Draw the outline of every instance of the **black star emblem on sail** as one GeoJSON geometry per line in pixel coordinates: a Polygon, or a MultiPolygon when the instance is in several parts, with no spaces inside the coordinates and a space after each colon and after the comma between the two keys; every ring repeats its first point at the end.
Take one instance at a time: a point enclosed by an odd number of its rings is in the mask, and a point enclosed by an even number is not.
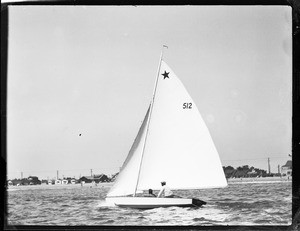
{"type": "Polygon", "coordinates": [[[165,72],[162,74],[164,76],[164,80],[166,78],[169,78],[169,76],[168,76],[170,72],[163,71],[165,72]]]}

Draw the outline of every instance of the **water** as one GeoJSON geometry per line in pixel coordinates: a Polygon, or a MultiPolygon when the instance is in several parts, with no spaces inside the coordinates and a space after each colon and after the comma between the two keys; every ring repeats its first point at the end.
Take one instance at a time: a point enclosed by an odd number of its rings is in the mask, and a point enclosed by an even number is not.
{"type": "Polygon", "coordinates": [[[183,208],[175,207],[144,210],[131,209],[115,207],[111,207],[105,204],[105,197],[108,191],[111,186],[106,184],[96,186],[86,185],[82,187],[79,185],[71,185],[61,186],[52,185],[11,187],[7,192],[8,220],[9,225],[94,225],[186,225],[290,225],[292,220],[291,215],[292,197],[291,182],[257,182],[255,183],[241,183],[229,184],[228,188],[218,189],[197,190],[185,191],[175,191],[178,195],[198,198],[207,202],[207,205],[197,209],[193,208],[183,208]]]}

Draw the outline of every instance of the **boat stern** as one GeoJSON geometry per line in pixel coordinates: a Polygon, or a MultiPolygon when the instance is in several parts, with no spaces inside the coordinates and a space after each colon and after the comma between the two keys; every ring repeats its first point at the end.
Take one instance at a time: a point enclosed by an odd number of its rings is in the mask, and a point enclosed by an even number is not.
{"type": "Polygon", "coordinates": [[[199,199],[194,198],[192,199],[192,203],[194,206],[201,207],[203,205],[208,204],[206,202],[199,199]]]}

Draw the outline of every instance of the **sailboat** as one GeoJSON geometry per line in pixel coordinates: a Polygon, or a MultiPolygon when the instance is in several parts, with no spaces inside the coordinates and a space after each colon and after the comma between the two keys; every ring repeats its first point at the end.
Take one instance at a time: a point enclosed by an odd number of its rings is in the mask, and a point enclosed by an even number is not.
{"type": "Polygon", "coordinates": [[[163,59],[163,50],[162,50],[159,62],[152,98],[144,119],[127,157],[114,184],[108,193],[106,198],[106,202],[120,207],[124,207],[144,209],[175,206],[186,207],[200,206],[207,203],[197,198],[164,198],[142,196],[140,192],[148,191],[148,189],[156,190],[160,190],[162,181],[166,181],[168,186],[173,190],[185,190],[227,187],[227,183],[219,156],[208,129],[194,102],[182,83],[173,71],[166,63],[163,59]]]}

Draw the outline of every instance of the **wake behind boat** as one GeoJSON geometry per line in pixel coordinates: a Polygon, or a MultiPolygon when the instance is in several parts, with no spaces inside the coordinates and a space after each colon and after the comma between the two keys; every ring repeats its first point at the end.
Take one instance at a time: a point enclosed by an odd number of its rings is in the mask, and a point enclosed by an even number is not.
{"type": "Polygon", "coordinates": [[[133,144],[117,178],[115,183],[107,195],[106,202],[122,207],[141,208],[149,208],[178,206],[182,207],[193,206],[200,206],[207,203],[195,198],[172,198],[138,197],[137,192],[151,189],[160,190],[160,182],[165,181],[173,189],[181,189],[185,190],[226,187],[227,183],[218,154],[209,132],[194,102],[179,79],[167,64],[162,60],[163,52],[161,55],[151,103],[133,144]],[[209,174],[212,170],[214,174],[209,174]]]}

